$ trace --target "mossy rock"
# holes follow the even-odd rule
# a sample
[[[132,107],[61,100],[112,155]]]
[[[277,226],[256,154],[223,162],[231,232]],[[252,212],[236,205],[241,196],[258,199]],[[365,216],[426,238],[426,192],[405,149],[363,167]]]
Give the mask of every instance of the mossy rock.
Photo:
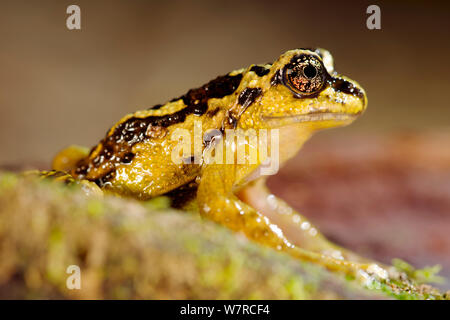
[[[80,189],[18,176],[11,173],[0,173],[0,298],[39,299],[57,298],[132,299],[379,299],[396,297],[407,299],[444,298],[437,290],[428,286],[405,286],[403,282],[375,283],[363,286],[358,282],[327,271],[318,266],[293,259],[286,255],[250,242],[243,235],[234,233],[212,222],[203,220],[195,213],[176,211],[168,208],[167,198],[158,198],[145,203],[109,196],[101,198],[86,197]],[[66,271],[70,265],[79,266],[81,271],[81,289],[68,289],[66,282],[70,275]]]

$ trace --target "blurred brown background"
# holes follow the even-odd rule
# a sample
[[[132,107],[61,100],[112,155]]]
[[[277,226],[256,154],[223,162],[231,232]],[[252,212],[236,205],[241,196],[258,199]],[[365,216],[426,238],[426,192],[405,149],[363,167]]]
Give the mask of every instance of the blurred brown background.
[[[366,114],[351,127],[323,133],[324,136],[365,131],[442,128],[450,125],[449,89],[450,53],[450,6],[448,2],[416,1],[371,2],[359,1],[66,1],[1,1],[0,10],[0,164],[34,161],[48,163],[53,155],[67,144],[93,145],[105,134],[106,130],[126,113],[166,101],[231,70],[252,64],[272,61],[283,52],[291,48],[320,46],[329,49],[334,55],[338,71],[360,82],[368,92],[369,108]],[[66,7],[74,3],[81,7],[82,31],[71,31],[66,28]],[[366,6],[375,3],[381,6],[382,30],[366,29]]]

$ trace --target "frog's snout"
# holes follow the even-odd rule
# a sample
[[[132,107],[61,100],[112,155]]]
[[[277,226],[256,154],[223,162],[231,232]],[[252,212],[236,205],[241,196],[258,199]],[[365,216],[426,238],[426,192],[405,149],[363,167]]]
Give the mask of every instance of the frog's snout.
[[[336,77],[331,77],[328,81],[330,87],[334,92],[336,97],[338,97],[347,102],[345,108],[345,112],[351,114],[358,115],[362,113],[367,107],[368,102],[366,93],[364,89],[355,81],[348,78],[344,76],[334,76]]]

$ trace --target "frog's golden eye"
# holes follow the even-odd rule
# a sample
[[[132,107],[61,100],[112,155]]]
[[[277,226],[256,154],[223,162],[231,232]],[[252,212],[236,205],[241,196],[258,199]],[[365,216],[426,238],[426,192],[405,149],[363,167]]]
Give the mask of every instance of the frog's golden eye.
[[[293,58],[289,64],[284,68],[282,80],[285,85],[299,97],[308,96],[319,92],[323,89],[326,82],[327,74],[326,70],[321,61],[312,55],[301,55]]]

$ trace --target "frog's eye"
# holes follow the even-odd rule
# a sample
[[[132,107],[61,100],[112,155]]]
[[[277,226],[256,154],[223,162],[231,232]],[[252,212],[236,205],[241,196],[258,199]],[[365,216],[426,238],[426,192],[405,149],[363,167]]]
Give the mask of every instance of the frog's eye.
[[[307,55],[300,55],[291,60],[291,62],[284,68],[283,75],[283,83],[293,92],[301,97],[311,95],[322,90],[325,84],[327,73],[325,68],[320,60],[313,56]]]

